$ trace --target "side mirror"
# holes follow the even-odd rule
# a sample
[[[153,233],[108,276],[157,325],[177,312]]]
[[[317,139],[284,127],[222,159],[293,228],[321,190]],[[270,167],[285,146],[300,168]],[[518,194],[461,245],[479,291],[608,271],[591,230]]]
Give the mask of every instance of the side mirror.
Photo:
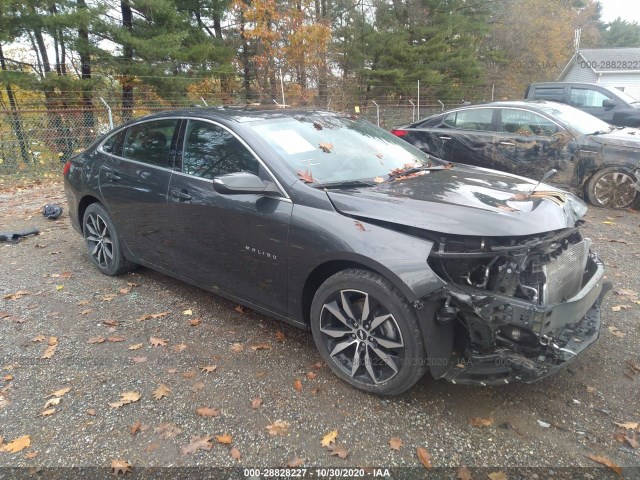
[[[277,186],[272,182],[261,180],[257,175],[247,172],[238,172],[219,176],[214,178],[213,185],[215,191],[221,194],[258,194],[279,196],[281,193]]]
[[[616,102],[610,99],[606,99],[602,101],[602,106],[607,110],[614,108],[616,106]]]

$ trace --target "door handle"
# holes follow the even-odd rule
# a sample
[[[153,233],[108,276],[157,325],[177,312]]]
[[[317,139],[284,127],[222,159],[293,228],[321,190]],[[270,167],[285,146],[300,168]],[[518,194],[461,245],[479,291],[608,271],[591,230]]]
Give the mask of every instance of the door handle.
[[[445,140],[451,140],[451,137],[447,136],[439,136],[440,139]]]
[[[185,200],[191,200],[192,196],[184,189],[180,190],[176,189],[171,189],[169,194],[173,197],[177,198],[182,201]]]
[[[500,141],[499,143],[500,145],[509,146],[515,146],[515,143],[506,141]]]
[[[105,171],[105,177],[113,181],[117,181],[122,179],[121,178],[116,171]]]

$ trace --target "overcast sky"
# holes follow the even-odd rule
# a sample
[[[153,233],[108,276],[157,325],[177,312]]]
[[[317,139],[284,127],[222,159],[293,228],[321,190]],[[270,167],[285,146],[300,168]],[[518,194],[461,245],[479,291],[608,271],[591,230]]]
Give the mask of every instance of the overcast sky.
[[[635,21],[640,23],[640,6],[638,0],[598,0],[603,7],[602,16],[602,21],[609,22],[614,20],[618,17],[621,17],[622,19],[630,22]]]

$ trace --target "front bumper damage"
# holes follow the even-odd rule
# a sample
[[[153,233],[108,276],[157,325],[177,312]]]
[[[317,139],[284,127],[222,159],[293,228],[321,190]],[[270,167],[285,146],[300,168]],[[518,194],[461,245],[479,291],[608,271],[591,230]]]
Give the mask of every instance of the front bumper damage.
[[[437,315],[432,328],[425,335],[428,349],[431,344],[439,358],[430,358],[431,371],[435,378],[443,378],[457,384],[498,385],[518,381],[529,383],[542,379],[561,369],[596,342],[599,336],[601,327],[600,308],[603,298],[613,285],[604,279],[604,265],[594,254],[590,254],[589,266],[581,290],[571,298],[551,305],[540,305],[533,302],[494,293],[488,296],[486,291],[459,290],[453,285],[449,285],[441,295],[447,296],[468,325],[469,342],[461,348],[459,344],[446,352],[442,348],[438,350],[437,345],[447,345],[450,349],[453,341],[453,322],[442,322]],[[506,328],[516,328],[528,333],[527,342],[518,342],[504,334]],[[426,309],[419,316],[434,314]]]

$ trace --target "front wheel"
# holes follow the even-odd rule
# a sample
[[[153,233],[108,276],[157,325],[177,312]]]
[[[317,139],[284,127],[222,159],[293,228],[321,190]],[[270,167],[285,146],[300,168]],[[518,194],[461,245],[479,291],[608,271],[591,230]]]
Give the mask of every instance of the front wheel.
[[[88,206],[83,216],[83,234],[92,263],[103,273],[107,275],[114,276],[125,273],[135,268],[135,264],[128,261],[124,256],[118,235],[111,219],[106,210],[98,203],[94,203]]]
[[[587,192],[588,200],[593,204],[597,206],[620,209],[636,206],[640,197],[640,193],[634,186],[637,180],[632,172],[624,168],[618,167],[609,167],[596,172],[589,181],[587,187]]]
[[[338,273],[327,279],[316,292],[311,306],[311,327],[315,343],[322,357],[337,376],[358,389],[385,395],[398,394],[410,388],[423,376],[427,369],[425,347],[414,309],[399,291],[386,279],[375,273],[362,270],[350,269]]]

